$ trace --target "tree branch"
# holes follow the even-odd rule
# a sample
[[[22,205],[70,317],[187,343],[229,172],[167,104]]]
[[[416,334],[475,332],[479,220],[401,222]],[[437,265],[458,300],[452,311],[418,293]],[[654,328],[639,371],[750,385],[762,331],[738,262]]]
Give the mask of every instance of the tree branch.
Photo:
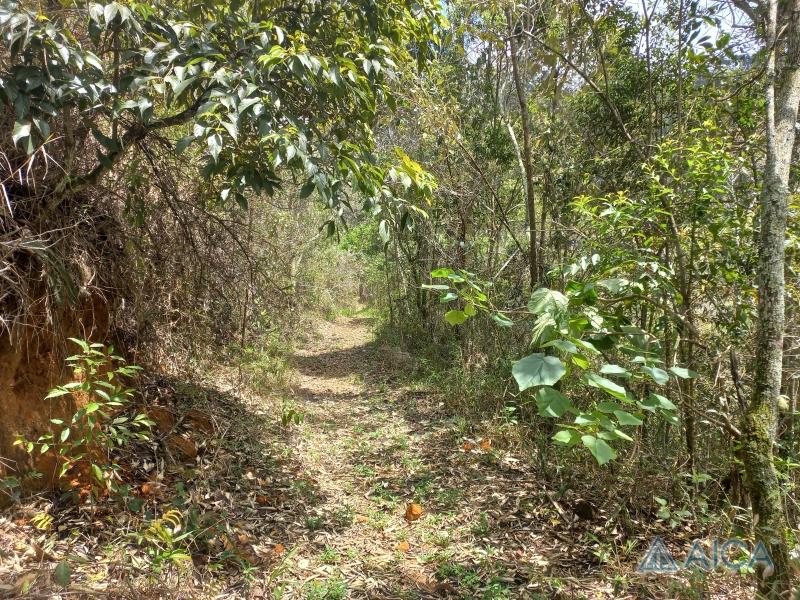
[[[190,106],[176,114],[153,121],[147,125],[139,123],[132,126],[124,133],[119,142],[119,148],[108,155],[106,162],[97,164],[94,168],[84,175],[73,178],[67,176],[62,179],[56,187],[53,192],[47,208],[51,211],[58,207],[67,193],[76,194],[96,184],[100,177],[116,165],[130,147],[143,140],[152,132],[186,123],[195,116],[205,92],[200,94],[197,100]]]
[[[574,70],[599,97],[611,112],[613,117],[626,140],[630,143],[637,155],[641,160],[645,160],[646,156],[630,134],[624,121],[618,109],[608,95],[594,81],[587,72],[561,51],[551,46],[537,35],[531,31],[523,31],[523,33],[532,39],[538,44],[548,51],[556,55]]]

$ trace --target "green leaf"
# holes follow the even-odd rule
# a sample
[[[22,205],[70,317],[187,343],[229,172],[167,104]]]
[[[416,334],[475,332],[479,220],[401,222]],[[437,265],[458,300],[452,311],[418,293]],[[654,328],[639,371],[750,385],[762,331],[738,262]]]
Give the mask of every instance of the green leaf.
[[[439,269],[432,270],[430,274],[432,278],[444,278],[448,276],[453,273],[453,270],[448,268],[439,268]]]
[[[458,325],[463,323],[467,320],[468,316],[464,311],[458,310],[452,310],[445,313],[444,317],[447,322],[453,326]]]
[[[627,441],[633,441],[633,438],[621,430],[619,429],[614,429],[613,431],[618,437]]]
[[[579,438],[579,434],[573,430],[560,430],[551,438],[558,443],[563,444],[569,446],[576,444]]]
[[[176,142],[175,149],[177,154],[182,154],[189,146],[195,139],[193,135],[189,135],[183,137]]]
[[[586,384],[604,391],[616,398],[625,401],[627,400],[627,393],[625,388],[608,379],[601,376],[595,373],[589,372],[585,372],[582,377]]]
[[[630,377],[631,373],[626,369],[618,365],[614,364],[605,364],[600,368],[600,373],[608,375],[613,375],[626,378]]]
[[[196,81],[197,77],[190,77],[174,85],[173,90],[174,98],[177,100],[190,85]]]
[[[669,369],[671,373],[678,377],[683,379],[687,379],[696,378],[699,374],[695,372],[686,368],[673,366]]]
[[[537,315],[545,313],[555,314],[559,314],[565,311],[568,305],[568,299],[560,292],[546,288],[539,288],[532,293],[528,304],[528,308],[532,313]]]
[[[207,144],[209,152],[213,158],[216,163],[220,154],[222,149],[223,143],[222,137],[217,132],[207,138]]]
[[[614,410],[613,412],[616,417],[621,425],[626,425],[639,426],[643,423],[641,419],[625,411],[621,410]]]
[[[573,343],[567,340],[561,339],[556,339],[550,341],[543,345],[543,347],[554,347],[561,351],[569,354],[573,354],[577,353],[577,346]]]
[[[581,413],[576,416],[574,422],[576,425],[585,426],[591,425],[592,426],[597,425],[600,421],[594,414],[590,413]]]
[[[104,481],[104,476],[103,472],[97,464],[92,463],[91,468],[92,472],[94,476],[98,482],[103,483]]]
[[[590,367],[590,363],[588,359],[582,355],[578,354],[571,357],[572,363],[582,369],[587,369]]]
[[[569,338],[570,341],[583,350],[587,351],[592,354],[600,354],[599,350],[590,342],[576,338]]]
[[[314,179],[309,179],[305,183],[300,190],[298,195],[300,199],[304,199],[310,196],[314,190],[316,186]]]
[[[47,121],[34,117],[33,118],[33,122],[41,134],[42,138],[46,139],[49,135],[50,131],[50,127]]]
[[[655,367],[642,366],[641,369],[651,377],[657,384],[662,385],[666,384],[669,380],[669,376],[667,372],[659,368]]]
[[[448,290],[450,289],[448,285],[444,284],[422,284],[421,287],[423,289],[439,290],[443,291]]]
[[[491,318],[499,325],[503,327],[509,327],[509,328],[513,326],[513,321],[504,315],[500,313],[494,313]]]
[[[610,278],[597,281],[597,285],[605,288],[613,294],[618,294],[623,288],[629,284],[628,280],[621,278]]]
[[[651,393],[646,400],[641,402],[640,405],[644,409],[653,411],[657,408],[669,411],[673,411],[677,410],[677,406],[664,396],[655,393]]]
[[[94,402],[87,404],[85,408],[86,414],[90,414],[97,411],[100,407],[100,404],[96,403],[97,402]]]
[[[71,431],[69,428],[64,428],[61,433],[60,436],[60,440],[62,443],[66,441],[69,438]]]
[[[73,337],[69,338],[67,338],[71,341],[81,347],[81,348],[84,353],[88,353],[90,351],[90,347],[88,343],[86,341],[76,338],[71,338]]]
[[[390,240],[391,235],[390,226],[386,219],[380,221],[379,226],[379,234],[383,242],[386,243]]]
[[[61,387],[55,388],[50,390],[44,399],[48,399],[62,396],[70,393],[70,390]]]
[[[470,303],[467,303],[464,308],[464,312],[468,317],[475,316],[477,313],[474,304]]]
[[[71,576],[72,572],[70,566],[64,561],[60,561],[56,567],[53,573],[53,579],[58,585],[62,587],[66,587],[70,584]]]
[[[616,458],[617,454],[613,448],[609,446],[606,442],[591,435],[585,435],[581,437],[582,444],[588,448],[597,461],[601,466]]]
[[[15,145],[21,140],[29,137],[31,133],[31,122],[24,122],[16,121],[14,125],[12,133],[12,140]]]
[[[558,391],[551,387],[546,386],[539,389],[536,394],[536,400],[539,414],[546,417],[556,418],[561,417],[564,413],[572,410],[572,406],[570,400]]]
[[[534,353],[512,364],[512,373],[518,385],[520,392],[534,386],[546,385],[551,386],[560,380],[566,372],[566,369],[560,360],[556,357],[550,356],[546,356],[540,353]]]
[[[104,6],[104,18],[106,25],[110,24],[119,13],[119,5],[115,2],[113,2]]]

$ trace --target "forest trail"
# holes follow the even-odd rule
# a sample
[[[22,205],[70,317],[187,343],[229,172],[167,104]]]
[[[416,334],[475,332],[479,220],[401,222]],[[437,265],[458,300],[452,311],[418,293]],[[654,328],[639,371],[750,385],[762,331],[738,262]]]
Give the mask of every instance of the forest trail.
[[[541,505],[542,486],[530,479],[529,464],[495,447],[489,439],[470,438],[467,425],[445,417],[444,408],[430,391],[399,384],[400,376],[411,367],[408,355],[373,342],[369,318],[351,317],[323,323],[304,349],[297,351],[290,362],[297,373],[293,389],[295,409],[305,416],[294,437],[294,459],[301,464],[305,479],[315,482],[311,510],[305,520],[308,544],[295,555],[292,567],[281,577],[290,596],[330,598],[345,597],[388,598],[455,597],[482,598],[535,597],[547,574],[566,557],[561,541],[543,532],[557,516],[552,505]],[[422,508],[422,515],[407,514],[411,502]]]
[[[315,321],[315,329],[289,358],[289,386],[238,384],[232,369],[211,374],[208,381],[188,381],[161,376],[149,379],[142,392],[153,415],[172,416],[168,424],[156,423],[160,442],[138,447],[121,457],[133,489],[127,510],[119,503],[64,502],[44,493],[17,507],[7,519],[0,518],[0,598],[8,590],[18,597],[60,597],[52,575],[59,560],[72,566],[70,593],[126,598],[199,598],[269,600],[304,600],[465,598],[477,600],[587,598],[594,600],[679,597],[669,585],[685,585],[674,578],[644,581],[632,572],[652,536],[641,519],[623,532],[609,511],[614,500],[595,491],[612,487],[598,475],[589,485],[536,468],[543,461],[501,421],[473,421],[460,417],[434,382],[419,383],[411,356],[373,339],[371,318],[359,316]],[[744,579],[736,576],[705,583],[706,597],[748,597]],[[161,525],[159,537],[149,532],[169,513],[187,537],[177,539]],[[36,525],[42,515],[49,516],[46,525]],[[615,547],[599,541],[613,536]]]

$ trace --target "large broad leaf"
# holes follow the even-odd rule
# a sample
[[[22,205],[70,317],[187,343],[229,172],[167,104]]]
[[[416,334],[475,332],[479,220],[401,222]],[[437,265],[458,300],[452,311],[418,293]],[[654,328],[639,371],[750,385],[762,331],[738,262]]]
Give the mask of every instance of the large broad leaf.
[[[560,339],[555,339],[543,345],[545,347],[554,347],[563,352],[570,354],[576,354],[578,350],[576,345],[568,340]]]
[[[534,353],[512,364],[512,373],[518,385],[520,392],[534,386],[548,385],[549,386],[554,384],[560,380],[567,371],[561,361],[556,357],[550,356],[546,356],[540,353]]]
[[[557,442],[569,446],[575,445],[579,439],[579,433],[573,430],[561,430],[552,437],[552,439]]]
[[[562,394],[553,388],[545,386],[539,389],[536,394],[536,400],[539,414],[543,416],[556,418],[561,417],[565,412],[573,410],[570,400]]]
[[[630,283],[628,280],[623,278],[610,278],[608,279],[604,279],[597,281],[597,285],[603,287],[609,291],[613,294],[617,294]]]
[[[463,323],[467,320],[468,316],[464,311],[458,310],[452,310],[445,313],[444,317],[446,321],[452,325],[458,325]]]
[[[638,417],[627,412],[622,410],[614,410],[613,412],[616,417],[621,425],[625,425],[638,426],[642,425],[642,420]]]
[[[582,369],[587,369],[591,366],[589,360],[582,355],[578,354],[571,357],[572,363]]]
[[[433,270],[430,274],[432,278],[442,278],[447,276],[453,273],[453,270],[448,268],[441,268]]]
[[[688,379],[695,378],[699,375],[694,371],[690,370],[686,368],[673,366],[669,369],[671,373],[678,377],[684,379]]]
[[[631,375],[630,371],[618,365],[614,364],[605,364],[600,368],[600,373],[607,375],[613,375],[625,378],[629,378]]]
[[[667,372],[659,368],[655,367],[641,366],[642,370],[650,376],[657,384],[662,385],[666,384],[669,380],[669,376]]]
[[[639,403],[642,408],[646,410],[653,411],[660,409],[670,411],[678,410],[675,404],[665,397],[659,394],[651,393],[647,399]]]
[[[592,372],[584,372],[583,377],[584,381],[589,385],[602,390],[616,398],[623,401],[627,401],[627,393],[625,388],[606,378]]]
[[[588,448],[597,461],[600,466],[616,458],[616,451],[604,441],[588,434],[581,437],[582,444]]]
[[[566,311],[568,304],[568,299],[560,292],[546,288],[539,288],[532,293],[528,306],[529,309],[532,313],[537,315],[545,313],[556,315]]]

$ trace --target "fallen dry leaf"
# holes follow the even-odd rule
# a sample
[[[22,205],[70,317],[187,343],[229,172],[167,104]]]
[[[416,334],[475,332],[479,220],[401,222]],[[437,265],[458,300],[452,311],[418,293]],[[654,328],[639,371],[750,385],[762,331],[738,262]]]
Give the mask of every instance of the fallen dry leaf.
[[[193,459],[197,456],[198,452],[196,444],[189,438],[178,435],[171,435],[166,441],[167,447],[184,459]]]
[[[156,406],[152,406],[147,411],[148,416],[155,424],[155,426],[160,433],[165,434],[172,430],[176,423],[175,417],[170,410],[164,407]]]
[[[156,494],[159,490],[160,484],[151,482],[145,482],[141,484],[140,491],[142,495],[147,496]]]
[[[416,503],[409,503],[406,510],[405,515],[405,519],[408,521],[415,521],[420,518],[423,512],[422,506]]]
[[[185,415],[185,419],[191,423],[195,428],[207,434],[213,434],[216,429],[212,420],[208,415],[196,409],[190,409]]]

